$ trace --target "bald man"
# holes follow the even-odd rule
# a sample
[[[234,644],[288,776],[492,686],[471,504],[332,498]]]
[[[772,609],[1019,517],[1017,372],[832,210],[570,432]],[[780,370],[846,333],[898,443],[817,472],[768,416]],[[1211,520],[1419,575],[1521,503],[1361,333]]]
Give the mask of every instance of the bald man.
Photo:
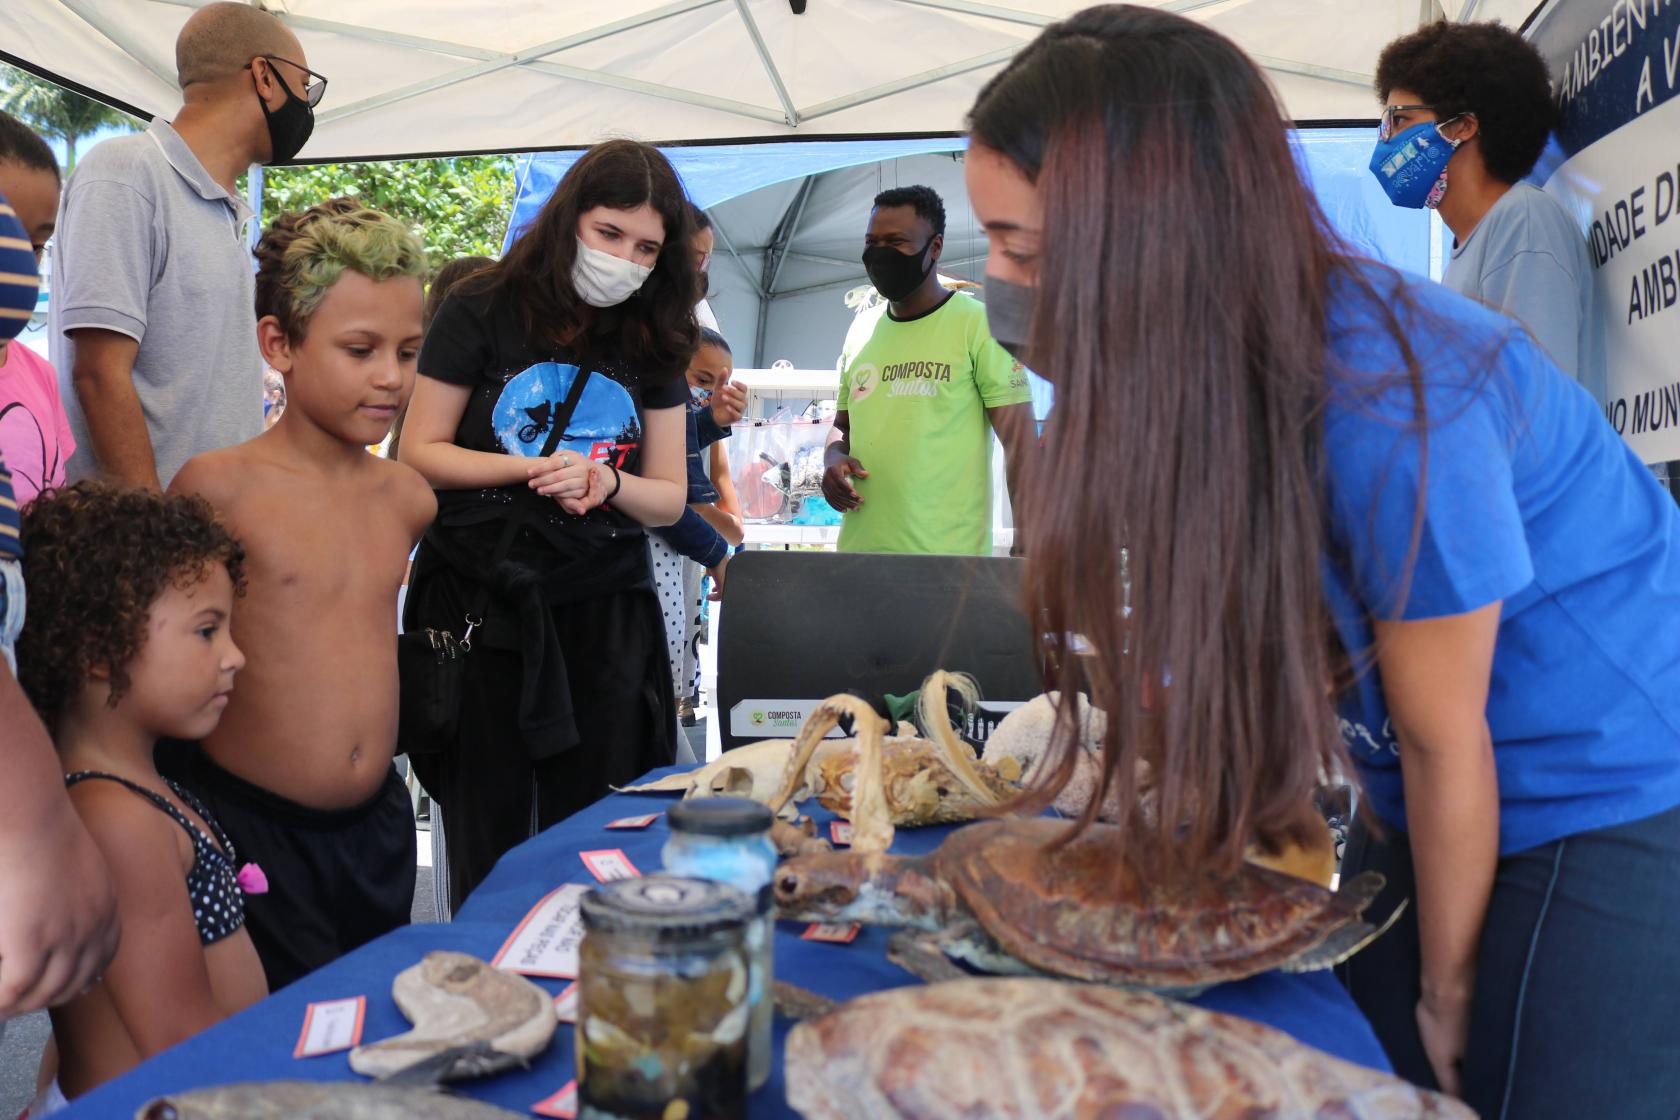
[[[300,41],[274,14],[247,3],[212,3],[193,13],[176,43],[177,72],[185,103],[171,123],[157,118],[145,133],[109,140],[95,147],[78,165],[63,194],[51,271],[51,352],[79,453],[67,469],[70,482],[86,476],[160,490],[193,455],[243,442],[262,431],[262,367],[256,344],[252,263],[243,234],[253,213],[236,192],[236,179],[252,164],[289,162],[306,143],[326,80],[310,71]]]

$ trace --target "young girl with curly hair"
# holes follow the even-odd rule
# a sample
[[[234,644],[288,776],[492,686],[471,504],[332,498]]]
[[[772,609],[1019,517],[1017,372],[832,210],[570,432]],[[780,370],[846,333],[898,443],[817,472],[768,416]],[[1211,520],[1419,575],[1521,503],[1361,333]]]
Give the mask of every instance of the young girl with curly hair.
[[[159,776],[152,759],[160,737],[201,738],[218,724],[244,659],[227,626],[243,577],[244,551],[202,500],[86,483],[44,494],[24,510],[25,579],[36,590],[19,643],[20,682],[52,732],[75,809],[110,867],[122,928],[119,949],[98,983],[50,1013],[60,1051],[59,1086],[72,1099],[267,995],[263,973],[244,924],[244,895],[265,888],[260,870],[246,864],[212,815],[187,790]]]

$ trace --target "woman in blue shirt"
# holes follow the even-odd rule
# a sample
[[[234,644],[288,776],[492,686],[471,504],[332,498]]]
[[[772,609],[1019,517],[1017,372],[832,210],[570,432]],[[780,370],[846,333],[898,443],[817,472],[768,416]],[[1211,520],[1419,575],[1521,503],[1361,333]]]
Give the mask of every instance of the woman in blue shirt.
[[[1124,805],[1135,804],[1141,775],[1151,775],[1153,812],[1128,815],[1125,858],[1158,877],[1232,869],[1250,841],[1273,847],[1311,831],[1313,788],[1352,758],[1365,790],[1363,815],[1388,843],[1366,845],[1352,867],[1382,865],[1409,907],[1398,926],[1352,962],[1350,985],[1402,1073],[1461,1093],[1487,1117],[1675,1117],[1680,1103],[1680,1024],[1668,999],[1680,988],[1680,955],[1667,944],[1680,918],[1680,513],[1580,390],[1517,326],[1445,289],[1345,255],[1298,176],[1279,103],[1259,69],[1231,43],[1197,23],[1151,9],[1103,6],[1051,27],[981,92],[966,166],[972,202],[989,235],[988,313],[994,335],[1034,369],[1049,371],[1058,395],[1031,478],[1028,595],[1048,634],[1082,634],[1091,655],[1048,650],[1062,692],[1085,687],[1110,714],[1104,763]],[[1128,549],[1133,613],[1121,609],[1120,548]]]

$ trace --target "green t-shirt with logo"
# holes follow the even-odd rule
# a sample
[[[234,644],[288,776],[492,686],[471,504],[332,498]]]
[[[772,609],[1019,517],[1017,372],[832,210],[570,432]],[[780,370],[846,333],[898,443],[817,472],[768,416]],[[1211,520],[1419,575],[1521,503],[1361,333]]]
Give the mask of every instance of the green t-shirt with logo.
[[[837,408],[849,414],[851,452],[870,474],[851,481],[864,500],[859,508],[844,515],[838,546],[841,551],[971,555],[990,555],[992,545],[991,428],[985,409],[1030,401],[1025,371],[991,337],[982,303],[960,291],[929,312],[908,321],[881,314],[872,331],[850,334],[841,355]]]

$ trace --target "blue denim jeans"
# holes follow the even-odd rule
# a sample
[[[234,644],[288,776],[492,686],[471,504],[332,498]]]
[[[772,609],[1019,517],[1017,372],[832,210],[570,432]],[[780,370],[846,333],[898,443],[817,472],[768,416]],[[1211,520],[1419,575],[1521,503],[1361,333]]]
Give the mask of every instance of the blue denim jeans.
[[[1462,1073],[1462,1094],[1485,1120],[1676,1120],[1680,1109],[1680,807],[1643,820],[1575,835],[1500,859],[1479,949],[1477,977]],[[1394,928],[1337,970],[1369,1020],[1399,1074],[1421,1085],[1436,1086],[1417,1031],[1415,1010],[1419,995],[1419,944],[1411,854],[1406,835],[1390,829],[1381,839],[1357,822],[1348,839],[1343,874],[1378,869],[1389,883],[1366,916],[1382,921],[1402,898],[1412,901]]]

